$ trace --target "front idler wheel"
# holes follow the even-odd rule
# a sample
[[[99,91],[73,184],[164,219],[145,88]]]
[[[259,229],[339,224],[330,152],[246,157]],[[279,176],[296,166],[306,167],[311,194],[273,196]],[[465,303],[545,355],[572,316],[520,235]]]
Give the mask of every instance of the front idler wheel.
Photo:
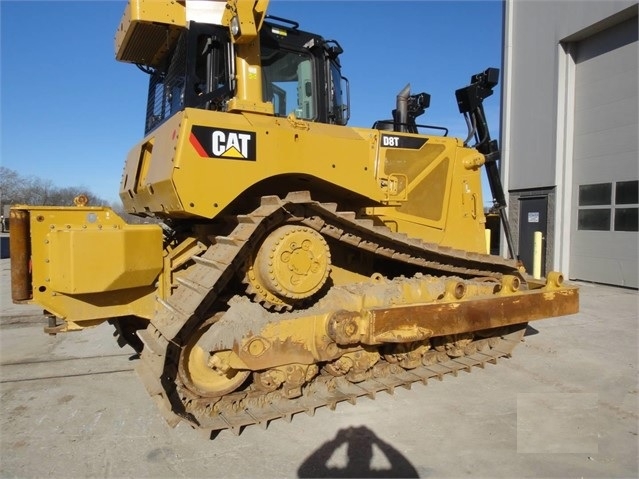
[[[198,332],[188,343],[181,353],[178,371],[181,380],[188,389],[202,397],[220,397],[232,392],[241,386],[249,375],[251,371],[236,370],[229,365],[232,351],[219,351],[211,353],[198,345],[198,341],[209,327],[203,327]]]

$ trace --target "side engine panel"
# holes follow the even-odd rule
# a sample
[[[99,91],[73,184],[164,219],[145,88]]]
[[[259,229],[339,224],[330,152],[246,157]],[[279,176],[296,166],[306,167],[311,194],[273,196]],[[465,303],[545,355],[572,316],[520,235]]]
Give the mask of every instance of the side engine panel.
[[[485,251],[484,234],[485,219],[483,214],[479,168],[483,163],[483,156],[474,150],[463,147],[458,139],[405,133],[389,133],[371,129],[353,128],[308,122],[291,117],[279,118],[245,113],[236,115],[187,108],[155,130],[131,151],[127,160],[121,185],[120,196],[127,210],[139,214],[155,214],[166,217],[212,219],[224,213],[240,214],[250,209],[240,204],[265,194],[284,196],[290,191],[309,190],[314,198],[346,204],[398,232],[403,232],[424,240],[474,251]]]

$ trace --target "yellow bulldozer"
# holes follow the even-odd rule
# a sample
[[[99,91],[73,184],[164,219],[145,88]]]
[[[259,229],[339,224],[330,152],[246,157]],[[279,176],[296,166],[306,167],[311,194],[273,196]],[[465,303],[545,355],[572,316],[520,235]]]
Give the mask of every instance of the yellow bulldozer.
[[[398,93],[390,116],[368,128],[346,126],[350,115],[349,84],[340,67],[341,44],[301,30],[296,22],[267,15],[267,0],[191,1],[129,0],[115,37],[116,60],[135,64],[150,78],[144,138],[128,153],[118,193],[127,212],[150,220],[145,224],[128,224],[109,208],[87,205],[84,197],[71,207],[13,206],[10,219],[12,301],[40,304],[49,320],[44,332],[55,334],[112,322],[121,342],[138,350],[137,372],[169,424],[185,421],[197,428],[215,431],[259,424],[347,401],[480,366],[508,355],[521,340],[529,321],[575,313],[578,309],[578,289],[566,283],[558,271],[536,280],[519,267],[505,220],[509,259],[487,254],[481,182],[482,167],[486,169],[494,199],[504,220],[504,197],[498,173],[499,147],[490,137],[482,103],[497,84],[500,72],[492,67],[471,77],[471,84],[455,91],[459,109],[470,127],[467,139],[449,137],[446,128],[417,124],[417,118],[430,106],[427,93],[412,94],[409,85]]]

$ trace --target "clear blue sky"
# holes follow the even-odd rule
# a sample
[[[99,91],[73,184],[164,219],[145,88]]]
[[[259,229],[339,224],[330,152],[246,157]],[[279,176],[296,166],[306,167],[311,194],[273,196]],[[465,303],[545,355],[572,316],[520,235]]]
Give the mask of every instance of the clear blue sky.
[[[147,76],[133,65],[115,62],[113,41],[126,1],[0,1],[1,68],[0,86],[1,98],[1,164],[26,176],[32,175],[51,180],[57,186],[85,186],[97,195],[110,201],[117,201],[120,178],[127,151],[143,137]],[[370,127],[375,120],[389,118],[397,92],[410,82],[414,93],[424,91],[431,94],[431,107],[418,121],[448,127],[455,136],[466,137],[465,123],[456,106],[454,91],[466,85],[471,75],[491,66],[501,68],[502,1],[295,1],[271,0],[269,14],[297,20],[301,28],[338,41],[345,51],[342,57],[343,72],[350,80],[352,117],[348,125]],[[493,137],[498,137],[500,93],[499,86],[485,104]],[[485,190],[485,203],[491,199]]]

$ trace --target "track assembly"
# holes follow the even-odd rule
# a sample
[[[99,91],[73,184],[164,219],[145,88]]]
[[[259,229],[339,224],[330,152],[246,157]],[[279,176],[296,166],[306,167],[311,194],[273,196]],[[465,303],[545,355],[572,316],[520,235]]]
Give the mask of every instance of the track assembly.
[[[266,197],[252,214],[239,217],[237,226],[228,237],[217,237],[207,250],[195,256],[168,300],[160,300],[159,312],[147,328],[137,333],[145,345],[137,371],[171,426],[184,419],[195,428],[213,431],[229,429],[238,434],[243,427],[282,418],[289,420],[298,412],[312,413],[320,406],[334,407],[340,401],[355,403],[357,396],[374,397],[379,391],[393,392],[394,388],[470,370],[509,356],[524,334],[528,319],[539,319],[528,312],[534,302],[539,317],[562,314],[574,307],[576,291],[562,286],[562,277],[549,275],[547,283],[530,289],[512,261],[491,256],[443,248],[396,234],[367,220],[356,219],[354,214],[337,212],[334,205],[316,203],[304,191],[283,198]],[[345,268],[340,261],[331,262],[331,254],[341,248],[378,262],[385,270],[360,283],[335,284],[329,273]],[[219,295],[236,278],[242,278],[249,294],[226,298]],[[538,305],[547,294],[555,299]]]

